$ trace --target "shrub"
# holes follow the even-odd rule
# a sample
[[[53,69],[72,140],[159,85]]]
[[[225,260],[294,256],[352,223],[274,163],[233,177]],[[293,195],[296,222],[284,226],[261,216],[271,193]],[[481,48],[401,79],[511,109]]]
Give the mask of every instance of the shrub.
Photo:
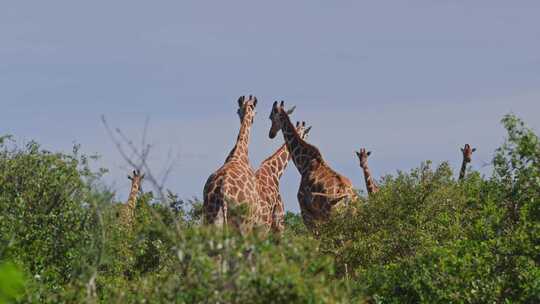
[[[87,156],[79,155],[77,146],[71,155],[49,152],[40,148],[37,143],[31,142],[19,149],[14,142],[5,137],[0,143],[0,240],[2,247],[0,259],[10,259],[23,265],[28,273],[46,283],[50,283],[50,288],[54,289],[74,278],[81,265],[87,263],[89,257],[85,249],[92,243],[92,228],[95,220],[89,211],[92,207],[89,200],[92,195],[90,184],[99,176],[89,170]]]
[[[540,145],[538,137],[515,116],[506,116],[502,121],[508,132],[508,140],[497,150],[493,163],[494,173],[487,178],[471,171],[463,181],[457,181],[447,162],[435,167],[427,161],[418,168],[384,177],[378,193],[362,198],[358,208],[339,214],[329,222],[315,239],[309,234],[298,214],[286,213],[286,230],[281,237],[255,233],[245,236],[230,231],[201,226],[201,204],[197,200],[183,201],[170,192],[165,202],[156,200],[150,192],[138,198],[133,227],[119,225],[117,216],[120,205],[113,201],[111,191],[101,185],[99,178],[103,171],[91,172],[88,158],[79,154],[77,146],[72,154],[50,153],[32,142],[19,149],[7,136],[0,139],[0,261],[11,260],[27,274],[23,295],[17,296],[22,280],[20,272],[0,266],[0,301],[16,301],[22,303],[320,303],[445,303],[540,302]],[[20,283],[17,288],[5,289],[6,274]]]
[[[355,293],[369,296],[375,301],[387,303],[417,302],[438,303],[457,302],[480,303],[507,301],[533,303],[540,301],[539,232],[538,210],[540,195],[540,145],[537,136],[515,117],[507,116],[502,120],[509,133],[507,141],[497,152],[493,163],[494,173],[490,179],[484,180],[477,174],[470,174],[464,182],[454,181],[446,163],[434,170],[427,164],[409,174],[399,173],[396,178],[390,177],[385,178],[380,192],[371,197],[360,213],[336,218],[323,237],[326,251],[333,253],[342,273],[346,268],[353,269],[356,282]]]
[[[22,293],[24,285],[24,277],[21,271],[16,266],[11,263],[4,263],[0,265],[0,304],[11,302],[19,298]]]

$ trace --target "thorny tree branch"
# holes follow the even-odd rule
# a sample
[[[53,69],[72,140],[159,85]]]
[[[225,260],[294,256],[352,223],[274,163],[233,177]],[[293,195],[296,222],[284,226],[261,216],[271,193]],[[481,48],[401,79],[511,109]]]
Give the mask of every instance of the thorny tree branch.
[[[177,157],[173,158],[170,148],[165,165],[165,169],[160,179],[156,178],[147,162],[151,151],[151,146],[147,142],[147,137],[149,122],[148,117],[145,121],[142,135],[141,148],[137,148],[119,128],[113,130],[108,123],[104,115],[102,115],[101,120],[111,140],[126,163],[134,169],[143,171],[145,175],[145,180],[151,184],[157,195],[160,203],[167,204],[170,193],[166,196],[164,192],[164,186],[174,166]],[[160,227],[167,234],[170,239],[181,241],[182,237],[180,233],[182,230],[182,226],[179,220],[173,221],[174,229],[163,221],[163,217],[153,209],[149,209],[155,218],[154,223]],[[87,289],[88,295],[91,301],[95,301],[95,283],[97,270],[91,277],[87,285]],[[178,245],[173,248],[180,248]],[[101,257],[101,250],[98,255]],[[99,265],[99,261],[96,265]]]
[[[111,140],[126,163],[134,169],[143,171],[145,175],[145,179],[150,183],[157,194],[158,198],[161,202],[166,202],[167,197],[164,191],[164,186],[173,168],[174,160],[171,162],[171,152],[169,149],[168,160],[163,173],[161,174],[161,178],[157,178],[153,173],[148,163],[148,159],[151,151],[152,146],[147,143],[147,135],[149,123],[149,118],[147,117],[144,124],[141,143],[141,148],[139,148],[118,128],[112,129],[106,119],[102,114],[101,119],[103,124]]]

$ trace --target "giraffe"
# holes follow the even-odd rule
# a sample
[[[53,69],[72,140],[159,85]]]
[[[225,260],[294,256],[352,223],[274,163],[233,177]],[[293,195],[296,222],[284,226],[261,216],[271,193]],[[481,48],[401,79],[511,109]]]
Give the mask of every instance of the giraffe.
[[[241,125],[236,144],[227,157],[223,166],[210,175],[204,187],[203,194],[204,201],[203,208],[205,223],[220,226],[231,226],[236,228],[243,232],[247,232],[257,223],[259,218],[258,211],[259,198],[255,173],[249,163],[248,150],[251,127],[253,123],[256,112],[257,98],[251,95],[247,98],[242,95],[238,100],[238,114],[240,119]]]
[[[301,175],[301,182],[297,197],[300,205],[303,220],[307,227],[317,235],[317,225],[322,224],[328,220],[334,210],[338,210],[352,201],[356,201],[358,197],[349,179],[341,175],[332,169],[324,160],[318,148],[304,141],[299,135],[290,120],[289,115],[285,109],[283,100],[280,104],[276,101],[273,105],[270,117],[272,124],[269,135],[272,140],[281,129],[288,149],[291,153],[293,162]]]
[[[470,163],[472,160],[472,155],[476,150],[476,148],[472,148],[469,144],[465,144],[464,148],[461,148],[462,156],[463,154],[463,159],[459,177],[459,181],[463,180],[465,176],[467,163]]]
[[[141,189],[142,182],[144,178],[144,174],[141,174],[139,170],[133,170],[131,177],[129,174],[127,179],[131,180],[131,187],[129,196],[127,202],[122,206],[121,213],[121,222],[127,227],[131,227],[134,217],[134,213],[136,206],[137,197]]]
[[[284,218],[285,214],[284,205],[279,190],[280,179],[284,172],[291,158],[287,145],[283,144],[277,151],[261,163],[260,167],[256,172],[259,193],[261,201],[261,220],[264,226],[271,229],[274,233],[281,233],[284,229]],[[306,128],[306,122],[297,122],[296,129],[301,139],[305,139],[312,127]]]
[[[370,194],[376,193],[380,190],[378,186],[374,180],[370,170],[368,166],[368,157],[371,155],[371,151],[366,151],[366,149],[365,148],[361,148],[359,152],[356,152],[357,155],[360,161],[360,167],[362,168],[364,175],[366,186],[369,195]]]

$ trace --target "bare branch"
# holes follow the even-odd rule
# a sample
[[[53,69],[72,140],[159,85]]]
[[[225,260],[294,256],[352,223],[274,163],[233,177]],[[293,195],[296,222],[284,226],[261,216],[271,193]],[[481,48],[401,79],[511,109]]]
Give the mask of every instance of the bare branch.
[[[111,139],[122,157],[130,166],[137,170],[140,170],[144,172],[146,176],[146,180],[150,183],[158,195],[158,199],[162,202],[166,202],[166,195],[164,192],[164,186],[173,168],[173,162],[170,161],[170,156],[167,162],[166,167],[160,179],[156,178],[148,163],[148,161],[152,148],[151,144],[147,144],[147,138],[149,119],[147,118],[144,125],[143,130],[141,144],[141,148],[139,148],[118,128],[113,132],[104,115],[102,115],[101,119]]]
[[[131,166],[136,169],[140,169],[140,167],[135,164],[131,159],[132,158],[128,157],[119,141],[115,138],[114,134],[109,126],[107,121],[104,115],[102,115],[101,118],[102,122],[104,125],[107,131],[110,138],[111,139],[124,160]]]

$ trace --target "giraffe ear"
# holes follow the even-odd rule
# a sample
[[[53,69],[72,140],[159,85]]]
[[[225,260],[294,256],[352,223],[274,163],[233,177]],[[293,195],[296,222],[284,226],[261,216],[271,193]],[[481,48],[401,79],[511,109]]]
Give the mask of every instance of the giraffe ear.
[[[368,151],[367,154],[367,156],[370,156],[371,155],[371,151]]]
[[[464,152],[464,149],[462,148],[460,148],[461,152]]]
[[[132,181],[133,179],[130,175],[126,176],[128,177],[128,179]]]
[[[311,126],[307,128],[304,133],[306,135],[309,133],[312,128],[312,126]]]
[[[256,107],[258,102],[257,98],[255,96],[254,98],[254,107]]]
[[[355,151],[356,154],[359,158],[361,155],[362,154],[358,151]]]
[[[472,152],[474,152],[478,149],[474,148],[473,147]]]
[[[241,108],[242,107],[244,103],[244,98],[246,97],[242,96],[238,99],[238,106]]]

